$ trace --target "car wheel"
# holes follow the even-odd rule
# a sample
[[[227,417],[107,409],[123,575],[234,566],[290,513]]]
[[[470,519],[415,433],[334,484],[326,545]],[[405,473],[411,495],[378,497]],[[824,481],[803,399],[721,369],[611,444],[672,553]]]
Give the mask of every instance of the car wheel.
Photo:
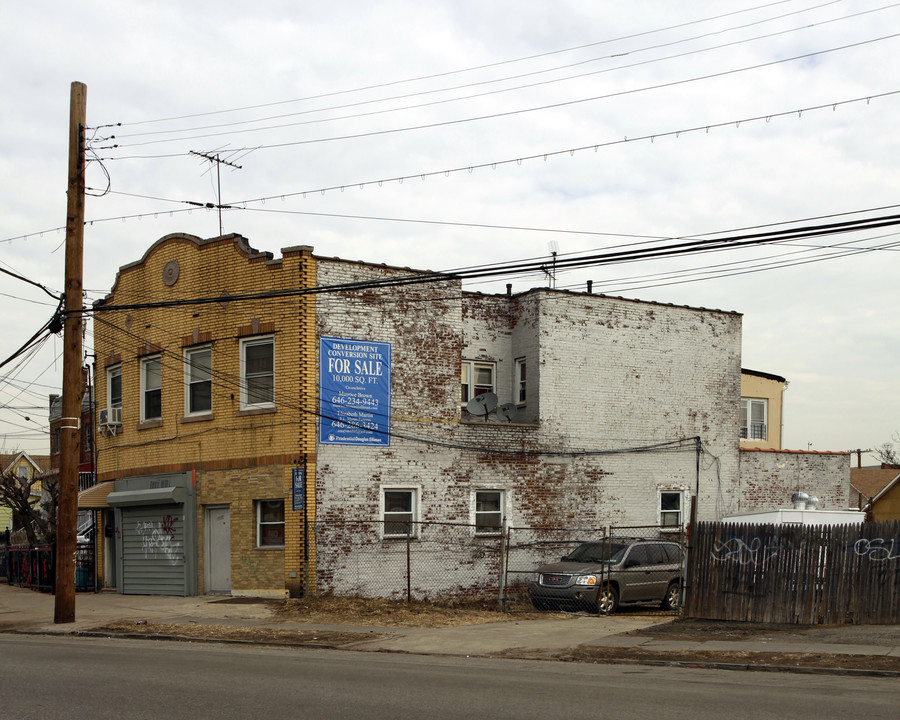
[[[597,613],[604,615],[609,615],[615,612],[618,607],[619,601],[619,594],[617,588],[611,585],[606,585],[601,588],[598,594],[597,603]]]
[[[681,595],[680,586],[677,581],[674,581],[669,584],[661,604],[662,610],[674,610],[681,606]]]

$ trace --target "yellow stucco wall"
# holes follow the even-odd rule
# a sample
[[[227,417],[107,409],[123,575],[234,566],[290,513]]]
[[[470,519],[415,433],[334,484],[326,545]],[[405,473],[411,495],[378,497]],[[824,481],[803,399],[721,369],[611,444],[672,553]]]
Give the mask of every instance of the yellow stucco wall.
[[[175,472],[193,472],[197,495],[198,589],[204,591],[204,514],[207,505],[228,505],[231,510],[232,589],[238,592],[289,590],[294,595],[301,589],[303,553],[302,513],[291,511],[291,469],[306,462],[309,522],[314,521],[315,457],[315,323],[313,295],[237,300],[235,296],[315,286],[315,269],[310,247],[287,248],[279,260],[252,250],[239,235],[207,240],[174,234],[155,243],[141,260],[121,269],[104,307],[220,297],[220,302],[105,311],[95,307],[94,331],[97,366],[97,409],[107,408],[107,369],[120,366],[122,378],[122,427],[114,434],[98,434],[97,480]],[[274,409],[240,409],[241,339],[265,336],[274,337]],[[199,417],[186,415],[184,349],[210,346],[213,381],[211,413]],[[255,500],[285,498],[285,546],[283,550],[255,549]],[[140,423],[140,359],[152,355],[161,356],[162,420]]]
[[[767,378],[741,373],[741,398],[763,399],[767,400],[767,440],[760,440],[740,439],[740,446],[746,448],[782,449],[782,430],[783,392],[786,386],[783,382]]]
[[[874,521],[893,520],[900,519],[900,481],[888,489],[872,506],[872,517]]]

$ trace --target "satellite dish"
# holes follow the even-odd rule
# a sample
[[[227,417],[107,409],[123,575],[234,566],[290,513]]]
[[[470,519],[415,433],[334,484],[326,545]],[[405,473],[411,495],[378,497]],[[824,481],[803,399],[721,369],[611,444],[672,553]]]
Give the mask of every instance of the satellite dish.
[[[499,407],[497,412],[498,416],[504,419],[508,422],[511,422],[516,417],[517,409],[515,403],[505,403]]]
[[[497,407],[498,399],[494,393],[488,392],[474,396],[467,404],[466,409],[470,414],[480,416],[485,416]]]

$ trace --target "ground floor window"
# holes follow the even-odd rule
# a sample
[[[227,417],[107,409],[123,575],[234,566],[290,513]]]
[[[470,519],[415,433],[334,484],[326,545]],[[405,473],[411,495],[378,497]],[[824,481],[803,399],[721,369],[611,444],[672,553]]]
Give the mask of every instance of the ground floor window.
[[[384,537],[405,537],[415,535],[416,507],[416,489],[383,489],[383,531]]]
[[[271,547],[284,546],[285,530],[284,500],[262,500],[257,502],[257,546],[262,547]]]
[[[475,491],[475,532],[479,535],[496,535],[501,534],[503,514],[503,492],[494,490]]]
[[[659,517],[659,523],[661,527],[677,528],[682,526],[683,510],[683,493],[680,491],[661,491],[659,495],[659,505],[658,509]]]

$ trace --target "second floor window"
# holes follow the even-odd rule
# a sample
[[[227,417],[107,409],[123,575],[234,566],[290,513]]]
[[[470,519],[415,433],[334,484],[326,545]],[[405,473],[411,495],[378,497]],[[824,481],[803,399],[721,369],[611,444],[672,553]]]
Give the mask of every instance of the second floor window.
[[[161,359],[158,355],[141,361],[141,421],[147,421],[161,418]]]
[[[464,360],[462,364],[461,381],[461,403],[464,407],[475,396],[488,392],[495,392],[495,363]]]
[[[122,392],[121,365],[107,369],[107,409],[122,408]]]
[[[270,407],[274,406],[274,341],[272,337],[243,341],[242,345],[241,370],[241,402],[243,408]]]
[[[211,412],[211,349],[207,347],[185,351],[186,393],[186,414],[192,414],[207,413]]]
[[[515,397],[515,402],[520,405],[526,403],[526,362],[525,358],[520,358],[515,361],[515,385],[514,389]]]
[[[759,440],[767,440],[767,401],[764,399],[757,399],[741,398],[741,432],[740,436],[742,439]]]

